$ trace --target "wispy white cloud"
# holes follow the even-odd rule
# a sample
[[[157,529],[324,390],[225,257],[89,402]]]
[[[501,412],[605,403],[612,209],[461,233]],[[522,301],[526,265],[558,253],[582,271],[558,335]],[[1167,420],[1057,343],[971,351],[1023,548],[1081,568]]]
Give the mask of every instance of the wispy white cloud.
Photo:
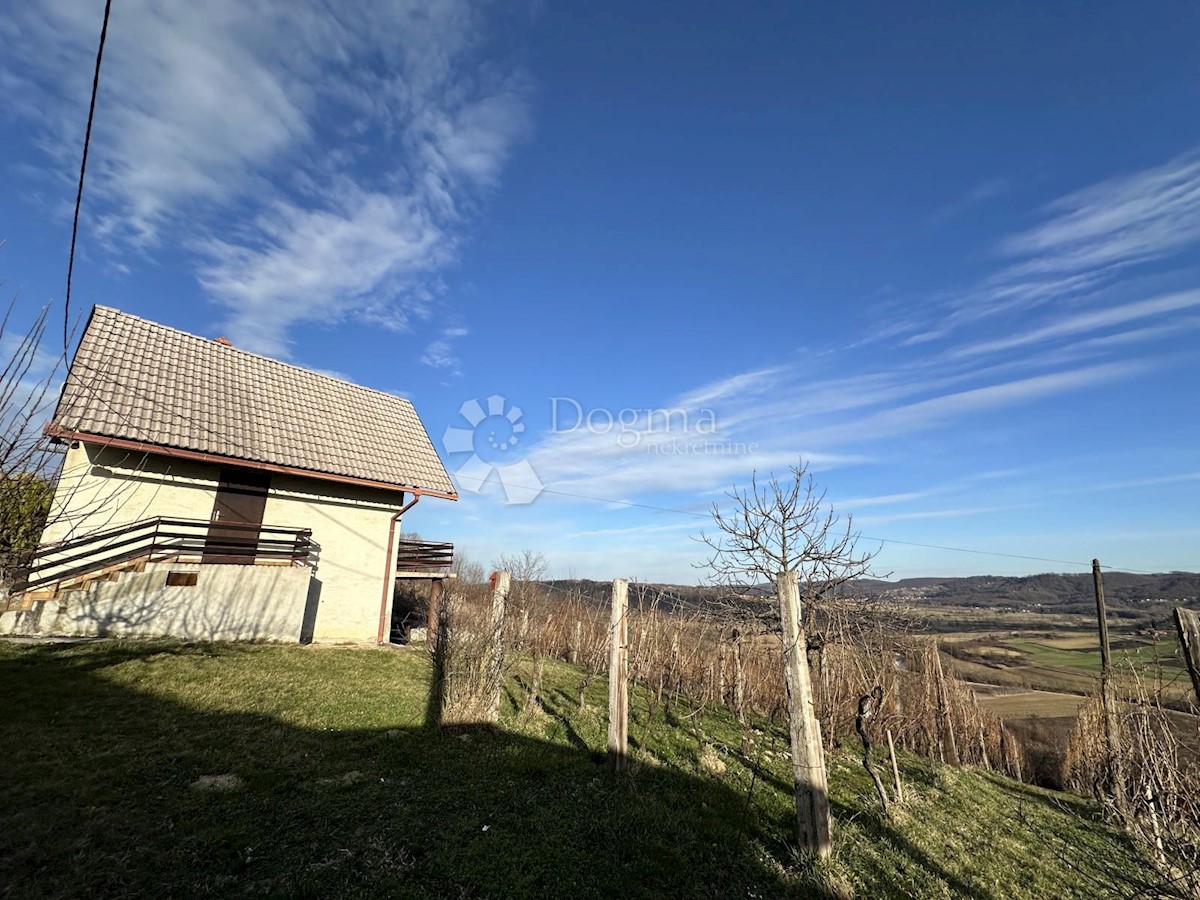
[[[956,507],[879,515],[855,517],[854,526],[865,528],[877,527],[898,522],[935,520],[987,515],[1035,508],[1037,504],[1017,504],[1012,505]]]
[[[696,400],[714,405],[720,429],[713,439],[725,446],[743,447],[741,452],[672,453],[671,445],[695,437],[676,416],[676,427],[664,433],[639,432],[636,442],[622,446],[618,427],[608,431],[579,430],[533,436],[527,459],[548,489],[536,500],[537,522],[567,506],[612,518],[612,526],[593,520],[584,535],[570,533],[573,541],[585,536],[597,542],[596,564],[611,575],[613,561],[644,558],[643,548],[652,547],[653,566],[675,566],[675,573],[688,570],[679,560],[696,555],[686,536],[697,533],[712,500],[721,503],[730,485],[745,485],[752,470],[783,472],[802,455],[812,461],[820,482],[833,488],[854,481],[853,473],[824,474],[866,463],[887,465],[888,448],[900,447],[908,436],[947,428],[958,432],[1003,409],[1006,428],[1024,420],[1029,405],[1146,373],[1154,361],[1124,360],[1046,369],[1045,360],[1016,359],[984,367],[963,367],[943,353],[926,360],[893,366],[884,371],[821,380],[808,361],[727,377],[665,401],[668,407]],[[856,525],[868,532],[892,524],[989,517],[1032,507],[1045,500],[1045,492],[1026,490],[1030,467],[1008,467],[958,475],[942,482],[843,500],[833,490],[829,499],[838,511],[853,514]],[[675,521],[617,503],[595,504],[582,498],[628,501],[692,513]],[[561,543],[554,527],[546,527],[538,545],[556,549]],[[572,546],[566,552],[580,566],[587,557]],[[839,403],[822,402],[826,383]],[[640,396],[629,406],[656,406]],[[629,425],[635,429],[647,425],[643,415]],[[499,491],[483,498],[490,503],[500,503]],[[1021,487],[1003,483],[1020,478]]]
[[[1200,481],[1200,471],[1189,472],[1111,482],[1089,485],[1081,488],[1071,489],[1072,492],[1118,490],[1179,484]]]
[[[676,403],[678,407],[688,409],[700,409],[733,397],[744,398],[763,394],[779,383],[789,370],[788,366],[771,366],[729,376],[703,385],[683,395]]]
[[[581,497],[654,502],[677,507],[716,497],[732,485],[745,483],[751,472],[783,472],[803,456],[818,471],[868,463],[880,444],[903,436],[964,423],[1000,409],[1017,409],[1064,394],[1138,376],[1154,365],[1151,361],[1124,360],[1066,367],[1056,358],[1006,361],[982,368],[960,366],[945,355],[876,372],[828,379],[816,378],[807,363],[761,368],[706,384],[660,404],[641,396],[628,405],[640,411],[623,420],[616,409],[598,415],[593,428],[569,415],[564,429],[533,436],[519,448],[548,491],[542,503],[569,503]],[[839,509],[911,505],[931,497],[963,490],[965,482],[1004,479],[1022,473],[1012,469],[988,472],[933,487],[836,502]],[[712,431],[696,428],[700,409],[713,409]],[[674,412],[649,416],[645,408],[661,406]]]
[[[680,444],[659,442],[622,448],[614,434],[591,434],[581,432],[551,436],[538,444],[528,458],[541,480],[552,490],[587,496],[631,501],[647,494],[684,493],[693,497],[744,480],[752,469],[782,471],[799,457],[796,449],[765,448],[757,446],[729,447],[719,442],[709,449],[693,448],[688,440],[679,438]],[[811,453],[818,464],[834,460],[832,454]]]
[[[1048,220],[1036,227],[1002,242],[1001,251],[1009,255],[1026,258],[1015,270],[1020,273],[1075,272],[1126,266],[1166,256],[1200,239],[1200,155],[1194,151],[1155,168],[1108,180],[1062,198],[1047,206]]]
[[[1112,306],[1061,318],[1033,329],[986,341],[969,344],[954,350],[952,355],[961,356],[998,352],[1098,330],[1200,306],[1200,290],[1189,290],[1150,299]]]
[[[871,459],[870,450],[898,437],[962,423],[1002,408],[1014,408],[1144,373],[1152,363],[1122,360],[1011,377],[1019,362],[960,373],[944,365],[903,367],[880,373],[829,380],[813,379],[803,365],[758,369],[692,390],[665,404],[677,414],[648,420],[645,410],[622,423],[616,411],[598,417],[599,428],[576,427],[537,435],[520,449],[548,491],[544,502],[570,503],[579,497],[637,501],[644,498],[676,508],[714,497],[734,484],[744,484],[751,472],[783,472],[803,456],[818,471],[863,464]],[[958,483],[837,502],[838,509],[912,505],[933,496],[964,490],[965,478]],[[696,432],[697,403],[713,403],[717,428],[710,434]],[[1020,473],[1009,470],[979,474],[974,480],[1001,479]],[[955,381],[974,380],[975,386],[960,390],[948,389]],[[638,406],[655,406],[640,399]]]
[[[1005,177],[992,177],[977,183],[960,197],[936,210],[930,217],[930,223],[940,224],[960,216],[980,205],[1008,193],[1013,188],[1013,179]]]
[[[902,504],[918,501],[942,493],[937,489],[921,491],[914,491],[870,497],[857,497],[836,501],[837,508],[842,510],[853,511],[864,508]]]
[[[873,413],[855,422],[852,429],[877,437],[925,429],[949,420],[954,420],[1002,407],[1021,404],[1133,376],[1147,370],[1148,364],[1132,362],[1120,362],[1095,365],[1013,380],[943,395]],[[835,426],[816,433],[817,438],[849,437],[844,426]]]
[[[478,205],[529,124],[524,80],[516,68],[488,52],[485,6],[465,0],[370,0],[336,8],[314,0],[224,0],[195,4],[127,0],[113,8],[89,169],[89,237],[103,240],[110,253],[149,253],[182,245],[196,254],[199,283],[227,312],[226,328],[238,344],[275,355],[287,355],[291,327],[302,322],[334,323],[352,315],[401,331],[436,314],[439,272],[455,261]],[[79,141],[100,10],[87,0],[50,0],[15,10],[0,27],[9,62],[0,64],[6,95],[24,98],[12,111],[29,115],[51,160],[77,160]]]
[[[681,532],[695,533],[698,529],[696,522],[691,520],[669,524],[653,524],[633,526],[621,528],[598,529],[574,532],[572,537],[633,536],[654,535],[671,532]]]
[[[273,33],[277,22],[255,3],[158,4],[133,0],[115,9],[110,29],[94,136],[90,189],[112,205],[99,219],[109,236],[141,244],[158,242],[162,226],[175,210],[199,201],[223,201],[243,188],[256,168],[308,135],[307,98],[297,89],[303,82],[304,57],[292,58],[293,32]],[[5,19],[5,44],[12,52],[6,73],[32,108],[44,110],[42,143],[58,160],[76,159],[82,131],[90,68],[100,27],[101,8],[81,0],[51,0]],[[297,7],[297,28],[309,15]]]
[[[1053,200],[1039,211],[1037,224],[997,241],[990,271],[984,271],[973,284],[900,303],[894,299],[880,311],[881,322],[867,341],[889,341],[900,347],[921,347],[954,338],[986,321],[990,328],[1019,315],[1027,332],[1031,319],[1047,310],[1084,309],[1108,302],[1103,293],[1146,263],[1167,261],[1200,243],[1200,151],[1194,151],[1144,171],[1108,179]],[[996,341],[977,344],[971,352],[999,352],[1019,345]]]
[[[421,358],[422,363],[433,368],[444,370],[456,375],[460,374],[460,361],[453,349],[453,342],[469,333],[467,328],[459,326],[443,328],[437,338],[429,344]]]

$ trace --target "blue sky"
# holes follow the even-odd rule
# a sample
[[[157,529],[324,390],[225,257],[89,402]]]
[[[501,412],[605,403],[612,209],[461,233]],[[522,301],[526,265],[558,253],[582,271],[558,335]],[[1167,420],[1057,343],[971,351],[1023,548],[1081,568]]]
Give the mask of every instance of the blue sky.
[[[412,398],[440,449],[447,428],[470,432],[443,457],[463,477],[461,502],[423,501],[405,525],[456,544],[481,561],[527,547],[545,552],[555,575],[695,581],[704,510],[731,485],[805,455],[833,503],[870,537],[1157,570],[1197,568],[1200,285],[1200,73],[1194,64],[1200,8],[1190,3],[843,3],[832,9],[790,4],[527,4],[357,2],[346,7],[274,0],[196,4],[115,3],[97,111],[74,287],[76,313],[98,302]],[[62,301],[72,203],[102,2],[54,0],[13,10],[1,23],[0,272],[25,306]],[[900,576],[1069,570],[1070,566],[886,543],[877,568]],[[524,428],[506,449],[505,422],[460,415],[463,402],[493,396]],[[598,427],[571,428],[578,408]]]

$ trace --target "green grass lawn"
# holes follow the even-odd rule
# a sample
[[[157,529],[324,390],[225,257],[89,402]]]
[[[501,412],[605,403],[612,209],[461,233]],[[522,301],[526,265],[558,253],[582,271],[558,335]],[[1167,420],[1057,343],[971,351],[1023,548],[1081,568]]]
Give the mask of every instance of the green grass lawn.
[[[987,775],[939,769],[913,756],[902,759],[909,798],[892,820],[881,819],[868,778],[849,751],[830,760],[836,851],[830,862],[815,866],[789,851],[792,817],[789,765],[783,735],[762,722],[749,757],[741,754],[741,730],[722,710],[691,717],[682,707],[647,718],[647,694],[631,692],[634,767],[615,776],[604,764],[606,683],[595,680],[582,713],[577,700],[583,673],[561,663],[547,666],[542,707],[523,716],[520,667],[509,680],[500,729],[448,734],[424,725],[430,666],[421,652],[148,642],[101,642],[71,645],[1,645],[0,895],[8,897],[124,896],[677,897],[1091,897],[1111,895],[1116,881],[1145,871],[1134,852],[1083,801]],[[233,790],[202,790],[195,784],[207,776],[237,776]]]
[[[1145,643],[1135,646],[1116,648],[1112,651],[1113,666],[1122,676],[1136,669],[1144,678],[1155,679],[1160,671],[1165,681],[1176,681],[1186,677],[1185,669],[1176,654],[1177,645],[1173,642],[1163,642],[1158,644]],[[1101,666],[1101,657],[1098,647],[1069,647],[1057,646],[1052,643],[1027,640],[1010,640],[1006,645],[1022,653],[1031,665],[1072,673],[1083,673],[1098,678]]]
[[[1008,645],[1022,652],[1035,664],[1099,673],[1101,660],[1098,648],[1066,648],[1029,640],[1012,640]],[[1115,649],[1112,654],[1114,666],[1121,668],[1136,666],[1142,669],[1158,664],[1173,671],[1181,669],[1181,665],[1174,655],[1175,647],[1164,643],[1159,645],[1146,644],[1136,648]]]

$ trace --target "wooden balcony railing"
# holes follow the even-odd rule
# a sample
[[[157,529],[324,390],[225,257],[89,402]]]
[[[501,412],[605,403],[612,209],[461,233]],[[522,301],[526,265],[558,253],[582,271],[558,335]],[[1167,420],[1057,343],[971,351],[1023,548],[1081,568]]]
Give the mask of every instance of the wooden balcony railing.
[[[397,572],[409,572],[434,573],[443,570],[448,570],[453,564],[453,543],[407,540],[399,540],[397,551]]]
[[[210,521],[156,517],[91,533],[64,541],[40,547],[17,566],[11,592],[18,593],[77,578],[119,564],[141,559],[149,561],[175,560],[205,563],[244,564],[267,562],[301,565],[314,565],[318,551],[310,529],[263,525],[244,525],[222,522],[216,531]]]

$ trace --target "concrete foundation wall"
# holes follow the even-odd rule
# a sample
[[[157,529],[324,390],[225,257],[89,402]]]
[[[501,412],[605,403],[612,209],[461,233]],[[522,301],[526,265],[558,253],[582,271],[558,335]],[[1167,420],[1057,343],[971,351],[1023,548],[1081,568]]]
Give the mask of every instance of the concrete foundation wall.
[[[264,640],[294,642],[301,639],[312,579],[307,568],[288,566],[193,565],[160,563],[147,565],[144,572],[123,572],[113,581],[94,582],[85,589],[68,591],[53,599],[36,603],[27,612],[12,611],[0,614],[0,633],[23,635],[129,637],[170,636],[193,640]],[[168,573],[195,573],[196,585],[167,585]]]
[[[272,475],[263,524],[310,529],[319,550],[310,588],[305,588],[309,605],[304,630],[315,640],[375,640],[384,585],[392,585],[395,569],[394,553],[390,559],[386,549],[391,518],[407,499],[404,494],[289,475]],[[43,545],[158,516],[209,520],[219,481],[220,466],[137,453],[85,443],[68,450]],[[304,607],[290,629],[273,630],[300,635]],[[238,607],[236,618],[246,612],[247,597]],[[227,567],[245,570],[277,567]],[[204,613],[211,620],[215,611]]]

